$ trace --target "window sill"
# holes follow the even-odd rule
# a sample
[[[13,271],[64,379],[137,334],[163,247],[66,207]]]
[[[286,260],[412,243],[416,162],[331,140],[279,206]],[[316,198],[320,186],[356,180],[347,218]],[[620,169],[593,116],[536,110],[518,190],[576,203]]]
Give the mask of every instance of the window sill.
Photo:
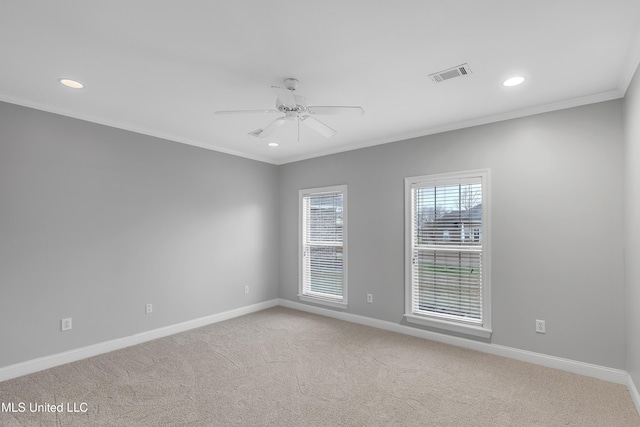
[[[411,314],[404,314],[407,322],[421,325],[443,330],[445,330],[478,337],[487,339],[491,338],[492,330],[479,326],[470,325],[443,320],[419,316]]]
[[[347,309],[347,303],[345,302],[331,300],[323,298],[315,297],[304,295],[299,294],[300,301],[309,302],[316,304],[328,306],[336,308]]]

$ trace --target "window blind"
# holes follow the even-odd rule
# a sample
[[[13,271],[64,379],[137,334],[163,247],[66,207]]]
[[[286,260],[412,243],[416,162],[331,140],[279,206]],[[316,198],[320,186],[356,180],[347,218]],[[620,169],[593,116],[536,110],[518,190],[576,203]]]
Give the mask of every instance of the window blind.
[[[339,192],[306,194],[302,198],[302,294],[339,301],[343,301],[344,271],[344,247],[343,194]]]
[[[413,183],[411,187],[412,207],[412,247],[411,308],[413,313],[473,324],[482,324],[482,258],[483,254],[482,237],[483,220],[482,199],[482,178],[471,177],[451,180]]]

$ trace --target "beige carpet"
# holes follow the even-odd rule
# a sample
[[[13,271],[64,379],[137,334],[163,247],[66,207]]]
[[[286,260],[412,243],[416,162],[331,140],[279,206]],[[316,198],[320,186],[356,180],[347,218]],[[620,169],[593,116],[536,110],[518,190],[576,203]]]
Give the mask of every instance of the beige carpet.
[[[278,307],[0,383],[0,403],[13,404],[16,411],[23,403],[25,412],[0,412],[0,426],[183,426],[568,426],[640,426],[640,419],[625,386],[389,332]],[[37,411],[47,405],[64,404],[62,413]]]

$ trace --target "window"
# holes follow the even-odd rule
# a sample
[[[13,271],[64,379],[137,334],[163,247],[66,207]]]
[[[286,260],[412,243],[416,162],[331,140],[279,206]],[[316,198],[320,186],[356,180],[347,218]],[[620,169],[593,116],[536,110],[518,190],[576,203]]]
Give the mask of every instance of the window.
[[[488,338],[491,334],[490,317],[489,204],[488,170],[461,173],[405,178],[406,242],[406,302],[405,315],[407,321],[447,330]]]
[[[346,273],[347,257],[347,200],[346,185],[306,190],[300,190],[300,283],[299,296],[301,300],[344,308],[347,303],[347,277]]]

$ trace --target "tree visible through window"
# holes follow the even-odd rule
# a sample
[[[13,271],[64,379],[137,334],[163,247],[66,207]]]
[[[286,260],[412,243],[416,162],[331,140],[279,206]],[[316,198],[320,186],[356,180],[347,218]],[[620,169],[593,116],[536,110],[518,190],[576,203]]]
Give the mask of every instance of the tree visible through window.
[[[408,194],[408,217],[407,238],[410,243],[408,254],[407,315],[439,319],[449,322],[456,322],[484,327],[488,323],[488,310],[484,306],[487,283],[485,279],[484,244],[485,214],[487,207],[484,201],[485,173],[466,175],[462,174],[408,178],[406,182]]]

